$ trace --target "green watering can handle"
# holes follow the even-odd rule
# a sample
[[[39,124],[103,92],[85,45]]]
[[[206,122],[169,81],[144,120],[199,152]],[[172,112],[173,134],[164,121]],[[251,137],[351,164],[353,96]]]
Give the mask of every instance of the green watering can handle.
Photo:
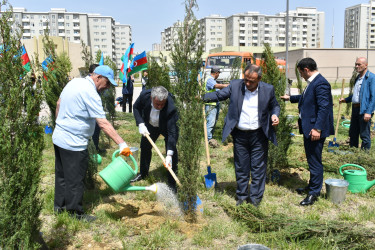
[[[343,176],[342,168],[349,166],[360,168],[362,170],[366,173],[366,170],[361,166],[354,164],[344,164],[346,165],[342,165],[339,170],[340,174]]]
[[[134,174],[136,175],[138,172],[138,166],[136,161],[132,155],[129,155],[129,156],[133,163],[135,168],[134,169]],[[118,153],[119,155],[120,151],[121,150],[117,150],[113,153],[112,157],[112,161],[114,161],[116,158]]]

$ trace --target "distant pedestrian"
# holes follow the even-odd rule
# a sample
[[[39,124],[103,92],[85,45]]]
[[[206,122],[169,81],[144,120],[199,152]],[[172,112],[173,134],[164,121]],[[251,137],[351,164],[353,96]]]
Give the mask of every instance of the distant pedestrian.
[[[145,71],[143,71],[142,82],[142,91],[146,89],[146,86],[148,82],[148,73],[145,69]]]
[[[123,93],[122,111],[125,112],[126,112],[126,105],[128,102],[129,108],[129,113],[132,113],[132,104],[134,88],[134,77],[132,76],[128,76],[126,84],[124,82],[123,84],[122,95]]]

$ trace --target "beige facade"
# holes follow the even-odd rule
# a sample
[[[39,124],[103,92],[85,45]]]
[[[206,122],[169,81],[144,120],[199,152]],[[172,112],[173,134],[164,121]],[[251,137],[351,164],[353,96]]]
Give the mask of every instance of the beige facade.
[[[103,16],[99,14],[93,14],[73,12],[69,12],[63,8],[52,8],[47,12],[30,12],[23,8],[13,8],[13,15],[14,25],[12,28],[16,30],[19,24],[23,29],[23,40],[31,39],[44,34],[48,26],[50,36],[63,38],[69,42],[80,44],[81,40],[91,48],[91,52],[94,59],[99,48],[102,51],[104,56],[109,56],[121,68],[121,59],[118,55],[125,52],[132,40],[131,25],[122,25],[118,23],[110,16]]]
[[[295,65],[297,61],[303,58],[307,57],[311,57],[316,61],[319,71],[327,80],[331,82],[340,81],[344,78],[347,82],[351,77],[354,69],[354,65],[357,57],[366,57],[367,53],[366,49],[297,49],[288,52],[289,70],[289,77],[294,80],[296,80],[295,71]],[[369,70],[375,73],[375,65],[374,60],[369,60]],[[285,58],[285,51],[282,52],[274,53],[276,57],[281,58]],[[375,50],[369,50],[369,58],[375,58]]]
[[[69,42],[61,37],[51,37],[52,41],[56,44],[56,50],[57,54],[66,53],[69,57],[72,64],[72,70],[69,77],[80,77],[79,69],[84,67],[84,62],[81,57],[82,46],[78,43]],[[42,36],[37,37],[33,37],[32,39],[23,39],[21,41],[24,45],[31,61],[31,66],[35,69],[33,65],[33,61],[35,60],[35,55],[37,54],[39,59],[39,63],[43,62],[47,56],[44,53],[43,49]]]
[[[237,47],[237,52],[242,47],[260,47],[267,43],[272,47],[286,47],[286,13],[284,12],[273,15],[267,15],[249,11],[244,13],[236,14],[227,17],[223,17],[219,15],[210,15],[199,20],[200,29],[202,33],[200,37],[205,41],[205,46],[204,51],[208,52],[212,49],[227,46]],[[323,47],[324,41],[325,13],[313,7],[299,7],[295,10],[289,10],[289,48],[318,48]],[[161,34],[161,44],[162,50],[171,51],[171,42],[176,35],[176,24],[172,27],[168,27]]]

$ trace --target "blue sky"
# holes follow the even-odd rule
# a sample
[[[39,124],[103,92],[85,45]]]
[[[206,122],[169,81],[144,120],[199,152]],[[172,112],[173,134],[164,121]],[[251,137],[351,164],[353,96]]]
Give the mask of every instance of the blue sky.
[[[167,27],[172,25],[176,20],[183,20],[184,16],[184,6],[182,0],[111,0],[104,1],[92,0],[8,0],[13,7],[24,7],[29,11],[39,11],[46,12],[53,8],[65,8],[69,12],[97,13],[114,17],[116,21],[125,24],[130,24],[132,28],[133,42],[135,42],[135,51],[138,52],[152,50],[152,43],[160,43],[161,39],[160,33]],[[325,11],[325,38],[324,47],[329,48],[331,45],[332,27],[333,21],[335,27],[334,42],[334,48],[343,48],[344,24],[344,14],[347,7],[362,3],[368,3],[368,0],[289,0],[289,9],[294,10],[298,7],[315,7],[320,11]],[[257,11],[263,14],[273,15],[286,10],[286,0],[197,0],[199,7],[195,12],[197,19],[214,14],[219,14],[226,17],[235,14],[250,11]]]

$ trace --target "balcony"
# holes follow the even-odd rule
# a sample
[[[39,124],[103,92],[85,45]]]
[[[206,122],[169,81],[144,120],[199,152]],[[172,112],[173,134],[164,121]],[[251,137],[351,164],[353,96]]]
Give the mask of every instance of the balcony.
[[[30,22],[30,18],[23,17],[22,20],[22,22]]]
[[[258,24],[258,21],[252,21],[253,24]]]
[[[60,36],[65,37],[65,33],[59,33],[58,36]]]
[[[245,43],[245,40],[239,40],[240,43]]]
[[[23,33],[23,36],[26,37],[30,37],[31,36],[30,32],[26,32],[28,33]]]
[[[64,25],[60,25],[59,24],[58,29],[65,29],[65,26]]]
[[[240,30],[246,30],[246,27],[243,26],[242,28],[240,25]]]
[[[80,34],[81,33],[74,33],[73,35],[74,37],[78,36],[79,38]]]
[[[81,21],[78,19],[73,19],[73,23],[79,23]]]
[[[58,22],[64,22],[65,21],[64,18],[58,18]]]
[[[23,25],[23,29],[30,29],[30,25],[29,24],[27,25]]]
[[[244,20],[240,20],[239,23],[241,24],[245,24],[247,22]]]

